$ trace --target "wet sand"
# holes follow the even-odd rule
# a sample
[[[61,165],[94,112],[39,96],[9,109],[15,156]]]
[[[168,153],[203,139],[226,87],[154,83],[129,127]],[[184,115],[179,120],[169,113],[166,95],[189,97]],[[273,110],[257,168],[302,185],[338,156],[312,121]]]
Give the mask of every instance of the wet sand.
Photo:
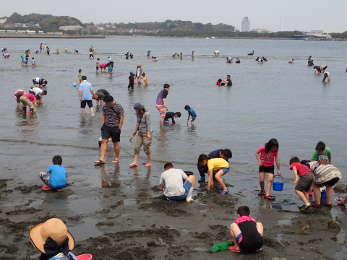
[[[1,230],[0,251],[1,259],[37,259],[38,255],[28,240],[28,229],[37,223],[51,217],[61,217],[68,225],[77,240],[76,253],[92,253],[95,259],[237,259],[271,259],[275,257],[284,257],[288,259],[346,259],[345,232],[347,224],[345,208],[335,207],[330,211],[326,209],[315,210],[314,214],[300,214],[293,199],[288,199],[288,192],[277,193],[277,200],[273,202],[265,201],[257,197],[256,193],[250,190],[240,191],[229,184],[232,194],[224,196],[217,193],[207,194],[197,188],[194,192],[194,201],[192,204],[162,200],[157,185],[161,163],[154,163],[153,172],[142,168],[133,170],[125,168],[130,157],[123,156],[119,166],[108,164],[102,168],[95,169],[87,165],[84,174],[78,172],[79,166],[66,165],[67,170],[73,174],[70,186],[61,192],[42,192],[36,180],[28,180],[8,178],[0,180],[0,197],[1,205],[0,216]],[[236,217],[235,212],[237,207],[246,203],[251,207],[253,216],[265,224],[265,243],[262,251],[254,255],[239,255],[228,251],[211,254],[209,250],[212,244],[229,240],[228,226]],[[52,148],[33,146],[39,153],[43,150],[48,153]],[[14,170],[5,166],[6,175],[11,176]],[[79,152],[74,148],[67,148],[68,152]],[[23,174],[33,166],[22,168]],[[242,183],[250,180],[248,178],[237,180]],[[98,175],[90,177],[89,172]],[[99,186],[95,185],[94,181],[99,181]],[[86,158],[90,156],[86,151]]]

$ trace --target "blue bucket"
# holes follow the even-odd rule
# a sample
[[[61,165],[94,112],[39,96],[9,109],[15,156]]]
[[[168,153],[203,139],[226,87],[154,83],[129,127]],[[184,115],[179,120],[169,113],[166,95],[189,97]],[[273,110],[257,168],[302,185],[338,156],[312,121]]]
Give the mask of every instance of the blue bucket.
[[[284,185],[283,178],[279,176],[277,177],[275,177],[273,184],[273,190],[276,191],[283,191],[284,187]]]

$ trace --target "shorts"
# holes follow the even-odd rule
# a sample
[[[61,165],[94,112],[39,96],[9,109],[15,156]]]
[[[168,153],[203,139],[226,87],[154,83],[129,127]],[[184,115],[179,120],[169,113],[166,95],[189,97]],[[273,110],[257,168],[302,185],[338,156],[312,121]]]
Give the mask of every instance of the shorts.
[[[295,190],[302,191],[309,191],[314,181],[314,175],[310,173],[300,177],[298,181],[298,182],[295,187]]]
[[[120,138],[121,130],[117,127],[111,127],[104,125],[103,125],[101,129],[101,136],[103,140],[109,140],[107,139],[112,138],[112,142],[115,143],[116,143],[120,142]]]
[[[165,106],[163,105],[156,105],[156,109],[158,110],[160,114],[160,118],[163,119],[165,118],[166,114],[166,110],[167,110]]]
[[[224,168],[220,169],[214,172],[216,173],[220,170],[224,171],[223,172],[222,176],[223,176],[229,172],[229,168]]]
[[[82,100],[81,103],[81,108],[85,108],[86,106],[87,103],[88,105],[88,107],[91,108],[93,107],[93,101],[91,100]]]
[[[321,187],[328,186],[334,186],[339,180],[339,178],[335,177],[337,178],[334,178],[326,182],[321,184],[317,184],[317,186]]]
[[[274,166],[259,166],[259,172],[269,173],[274,174]]]
[[[236,240],[242,253],[254,253],[258,250],[263,246],[263,239],[260,235],[255,237],[244,237],[241,232],[241,234],[236,238]],[[241,242],[238,242],[239,241]]]
[[[23,107],[23,109],[27,107],[27,106],[32,110],[36,109],[35,108],[34,104],[29,99],[23,95],[19,98],[19,99]]]
[[[50,174],[47,172],[40,172],[40,178],[45,185],[49,185],[48,182],[49,184]]]
[[[192,120],[192,122],[196,120],[196,117],[192,117],[191,122]]]
[[[113,72],[113,67],[108,67],[108,72],[111,73]]]
[[[185,200],[189,192],[192,187],[192,183],[191,182],[186,180],[183,185],[184,189],[185,189],[185,193],[183,195],[177,196],[167,197],[167,199],[171,200],[180,201]]]
[[[135,144],[135,150],[134,152],[137,156],[140,152],[141,145],[142,146],[144,151],[147,155],[150,154],[151,138],[149,138],[145,135],[139,134],[136,135]]]

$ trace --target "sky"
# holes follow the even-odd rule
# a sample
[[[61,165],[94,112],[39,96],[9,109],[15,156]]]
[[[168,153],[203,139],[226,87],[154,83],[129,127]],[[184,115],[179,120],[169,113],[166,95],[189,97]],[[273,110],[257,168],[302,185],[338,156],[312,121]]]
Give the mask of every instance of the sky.
[[[173,20],[186,20],[205,23],[226,23],[240,28],[241,21],[244,16],[248,16],[251,23],[251,28],[265,28],[273,31],[288,30],[299,30],[303,31],[316,30],[323,30],[327,32],[342,32],[347,31],[347,0],[241,0],[53,0],[32,0],[28,1],[18,0],[13,0],[1,5],[0,12],[0,16],[8,16],[15,12],[22,14],[34,13],[38,13],[73,16],[79,19],[83,22],[92,22],[96,23],[105,22],[143,22]]]

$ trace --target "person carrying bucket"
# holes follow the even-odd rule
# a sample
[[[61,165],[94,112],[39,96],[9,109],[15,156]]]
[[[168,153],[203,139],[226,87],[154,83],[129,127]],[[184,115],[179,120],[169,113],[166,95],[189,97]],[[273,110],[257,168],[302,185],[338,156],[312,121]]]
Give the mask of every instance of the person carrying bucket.
[[[274,198],[271,194],[272,186],[274,175],[274,165],[276,162],[278,176],[281,176],[281,169],[278,151],[279,149],[279,144],[277,139],[271,138],[265,145],[260,147],[256,152],[256,158],[258,162],[259,166],[259,182],[261,190],[258,195],[263,197],[269,200],[274,200]],[[265,176],[267,179],[266,191],[265,188]]]
[[[294,175],[294,179],[295,191],[297,195],[304,203],[304,205],[300,206],[299,209],[302,212],[306,212],[312,207],[310,202],[309,199],[309,195],[308,193],[312,190],[314,181],[314,176],[311,169],[307,166],[306,165],[301,163],[299,158],[297,157],[292,157],[289,162],[290,168],[292,171]]]

